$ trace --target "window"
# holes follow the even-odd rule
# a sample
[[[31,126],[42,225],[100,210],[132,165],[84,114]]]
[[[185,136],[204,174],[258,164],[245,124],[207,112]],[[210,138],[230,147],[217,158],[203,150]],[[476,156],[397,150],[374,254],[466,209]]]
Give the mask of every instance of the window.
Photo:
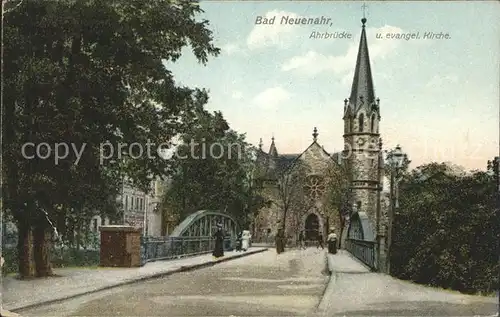
[[[363,132],[364,130],[364,116],[362,112],[359,116],[359,132]]]
[[[105,224],[105,219],[106,221],[105,217],[102,217],[101,220],[101,226],[104,226]]]
[[[136,211],[139,207],[139,199],[140,198],[136,197],[136,203],[135,207],[136,205]]]
[[[128,197],[126,194],[125,199],[125,210],[129,209],[128,208]]]
[[[375,127],[375,115],[374,113],[371,117],[371,132],[374,133],[376,132]]]
[[[362,201],[357,201],[357,210],[360,211],[362,203],[360,202]]]
[[[93,231],[96,232],[98,227],[98,224],[97,219],[93,219]]]
[[[314,199],[312,200],[318,199],[323,196],[325,190],[325,186],[324,181],[320,176],[314,175],[310,175],[307,180],[307,184],[305,186],[310,199]]]
[[[133,210],[134,208],[134,198],[132,197],[130,197],[130,209]]]

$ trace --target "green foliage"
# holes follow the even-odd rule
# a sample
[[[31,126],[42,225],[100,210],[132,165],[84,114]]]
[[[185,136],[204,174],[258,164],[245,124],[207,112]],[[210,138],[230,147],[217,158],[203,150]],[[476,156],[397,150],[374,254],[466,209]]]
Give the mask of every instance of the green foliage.
[[[340,164],[333,162],[329,164],[327,169],[324,174],[326,191],[324,198],[325,199],[324,203],[325,207],[329,210],[336,210],[340,212],[346,212],[348,208],[350,181],[348,165],[346,164]]]
[[[62,249],[52,249],[52,266],[57,268],[68,267],[82,267],[95,266],[99,265],[100,259],[100,251],[95,249],[90,250],[80,249],[79,250],[68,248]],[[5,261],[4,266],[2,269],[2,274],[4,275],[18,272],[18,257],[16,248],[7,248],[3,250],[3,254]]]
[[[32,224],[46,221],[41,210],[47,211],[52,219],[67,218],[71,214],[87,220],[98,209],[100,213],[115,214],[117,209],[115,198],[124,175],[138,187],[147,191],[151,179],[156,176],[166,176],[171,170],[167,160],[159,159],[153,150],[154,159],[145,154],[138,159],[131,159],[127,148],[118,151],[118,144],[140,143],[144,146],[149,142],[155,146],[171,144],[172,138],[190,126],[194,106],[199,99],[206,100],[206,94],[200,90],[176,86],[172,75],[164,66],[165,61],[177,61],[184,47],[189,46],[199,62],[206,63],[209,55],[218,55],[219,50],[212,45],[212,33],[207,29],[208,21],[196,19],[201,10],[194,1],[106,1],[98,0],[66,1],[24,1],[5,15],[4,64],[4,120],[6,124],[4,137],[5,207],[18,223]],[[21,156],[21,146],[27,142],[65,143],[70,147],[69,155],[56,166],[53,156],[46,160],[38,159],[27,160]],[[114,160],[101,161],[100,144],[110,142],[114,147]],[[72,149],[73,144],[78,150],[85,146],[82,156],[76,166],[77,157]]]
[[[400,208],[395,217],[393,242],[391,260],[391,273],[400,278],[412,280],[420,283],[449,288],[469,293],[476,292],[491,292],[498,288],[499,223],[497,218],[498,208],[498,199],[493,177],[487,173],[478,171],[465,175],[456,172],[449,165],[433,163],[418,168],[407,174],[400,183]]]
[[[199,102],[192,125],[182,136],[182,142],[178,147],[173,159],[176,172],[173,177],[171,187],[165,192],[164,205],[170,206],[170,210],[180,220],[199,209],[207,209],[224,211],[231,215],[243,226],[248,226],[252,214],[262,203],[255,189],[252,178],[253,170],[252,148],[245,140],[245,136],[230,129],[228,124],[220,112],[210,113],[203,108],[203,103]]]
[[[82,267],[95,266],[99,265],[100,261],[100,253],[99,249],[94,249],[90,250],[84,249],[66,249],[61,252],[54,252],[53,259],[52,263],[54,267]]]

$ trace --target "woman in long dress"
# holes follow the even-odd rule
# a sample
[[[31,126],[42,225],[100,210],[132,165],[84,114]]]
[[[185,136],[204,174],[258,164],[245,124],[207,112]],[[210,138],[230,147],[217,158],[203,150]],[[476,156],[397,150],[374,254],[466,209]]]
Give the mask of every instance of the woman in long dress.
[[[216,259],[217,258],[224,256],[223,241],[224,243],[224,233],[221,225],[217,225],[217,230],[214,235],[215,241],[215,246],[214,248],[213,255]]]
[[[249,244],[251,236],[250,231],[246,230],[244,230],[242,236],[242,249],[243,251],[247,251],[249,247]]]

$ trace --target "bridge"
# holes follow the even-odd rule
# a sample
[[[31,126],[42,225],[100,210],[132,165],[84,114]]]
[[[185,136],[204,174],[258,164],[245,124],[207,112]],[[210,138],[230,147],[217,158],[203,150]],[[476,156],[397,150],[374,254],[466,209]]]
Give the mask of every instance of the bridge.
[[[232,250],[236,241],[236,237],[239,227],[238,223],[229,215],[218,211],[206,210],[200,210],[185,218],[173,231],[170,236],[156,237],[142,236],[141,247],[141,256],[142,264],[159,260],[177,259],[183,257],[199,255],[212,252],[215,243],[213,236],[217,224],[222,224],[223,229],[226,234],[224,246],[225,250]]]
[[[39,280],[36,284],[7,277],[7,291],[3,298],[9,310],[22,311],[24,316],[39,316],[56,313],[61,316],[90,315],[98,309],[101,314],[108,315],[121,311],[138,316],[171,314],[172,316],[205,315],[207,311],[220,316],[253,315],[257,312],[261,315],[275,316],[285,314],[291,316],[370,316],[374,315],[425,316],[490,316],[496,308],[496,299],[492,297],[465,295],[418,285],[373,272],[377,270],[375,246],[363,213],[352,213],[346,232],[345,249],[334,255],[311,248],[305,249],[292,249],[277,256],[273,249],[253,248],[247,254],[228,252],[222,260],[214,261],[210,255],[202,255],[213,250],[212,234],[217,223],[221,223],[226,232],[226,250],[231,250],[240,227],[232,217],[217,211],[201,210],[189,216],[180,223],[169,237],[143,237],[143,264],[161,259],[170,260],[148,264],[141,268],[72,269],[58,269],[59,285]],[[129,285],[119,291],[102,291],[99,296],[86,294],[125,285]],[[62,306],[61,301],[69,300],[67,295],[79,298]],[[146,284],[140,282],[146,279],[151,280]],[[190,274],[172,274],[186,271]]]
[[[370,268],[373,271],[382,271],[378,258],[377,246],[369,220],[365,213],[361,212],[354,212],[351,216],[347,224],[347,237],[345,240],[345,249],[355,257]]]
[[[185,218],[173,231],[169,236],[157,237],[142,237],[141,246],[141,259],[143,264],[153,261],[175,259],[179,258],[204,254],[212,252],[215,242],[213,238],[213,234],[218,223],[222,224],[223,229],[226,234],[224,246],[227,251],[234,249],[237,234],[240,229],[239,225],[234,218],[229,215],[219,211],[207,210],[200,210]],[[351,218],[348,224],[347,237],[345,241],[345,249],[362,262],[374,271],[378,270],[377,263],[376,244],[370,229],[368,220],[363,213],[354,213]]]

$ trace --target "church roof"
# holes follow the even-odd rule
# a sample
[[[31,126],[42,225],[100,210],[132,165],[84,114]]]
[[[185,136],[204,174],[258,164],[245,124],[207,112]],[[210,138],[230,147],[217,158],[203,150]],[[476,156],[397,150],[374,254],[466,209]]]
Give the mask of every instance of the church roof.
[[[324,147],[319,144],[316,139],[317,135],[317,130],[313,133],[314,138],[313,142],[302,152],[298,154],[284,154],[278,155],[273,136],[269,154],[261,150],[261,145],[259,145],[259,151],[258,151],[256,164],[260,166],[261,173],[259,177],[271,179],[275,179],[280,174],[292,168],[296,161],[308,151],[311,147],[316,146],[320,147],[326,157],[329,157],[336,162],[340,163],[341,152],[338,152],[331,154],[324,149]],[[270,164],[271,161],[275,164]]]
[[[317,146],[321,148],[326,157],[329,157],[336,162],[338,162],[335,158],[339,158],[341,153],[337,152],[332,154],[326,151],[323,146],[321,146],[315,139],[302,153],[298,154],[299,155],[294,154],[295,156],[292,161],[291,159],[285,168],[287,169],[291,169],[297,160],[302,156],[312,147],[316,145]]]
[[[272,142],[270,146],[269,155],[273,157],[278,157],[278,153],[275,145],[274,138],[273,136],[272,138]]]
[[[349,109],[351,114],[355,114],[360,108],[365,107],[370,111],[371,106],[375,101],[375,94],[373,81],[370,63],[368,47],[365,28],[366,18],[361,19],[362,23],[363,23],[356,64],[349,102]]]

